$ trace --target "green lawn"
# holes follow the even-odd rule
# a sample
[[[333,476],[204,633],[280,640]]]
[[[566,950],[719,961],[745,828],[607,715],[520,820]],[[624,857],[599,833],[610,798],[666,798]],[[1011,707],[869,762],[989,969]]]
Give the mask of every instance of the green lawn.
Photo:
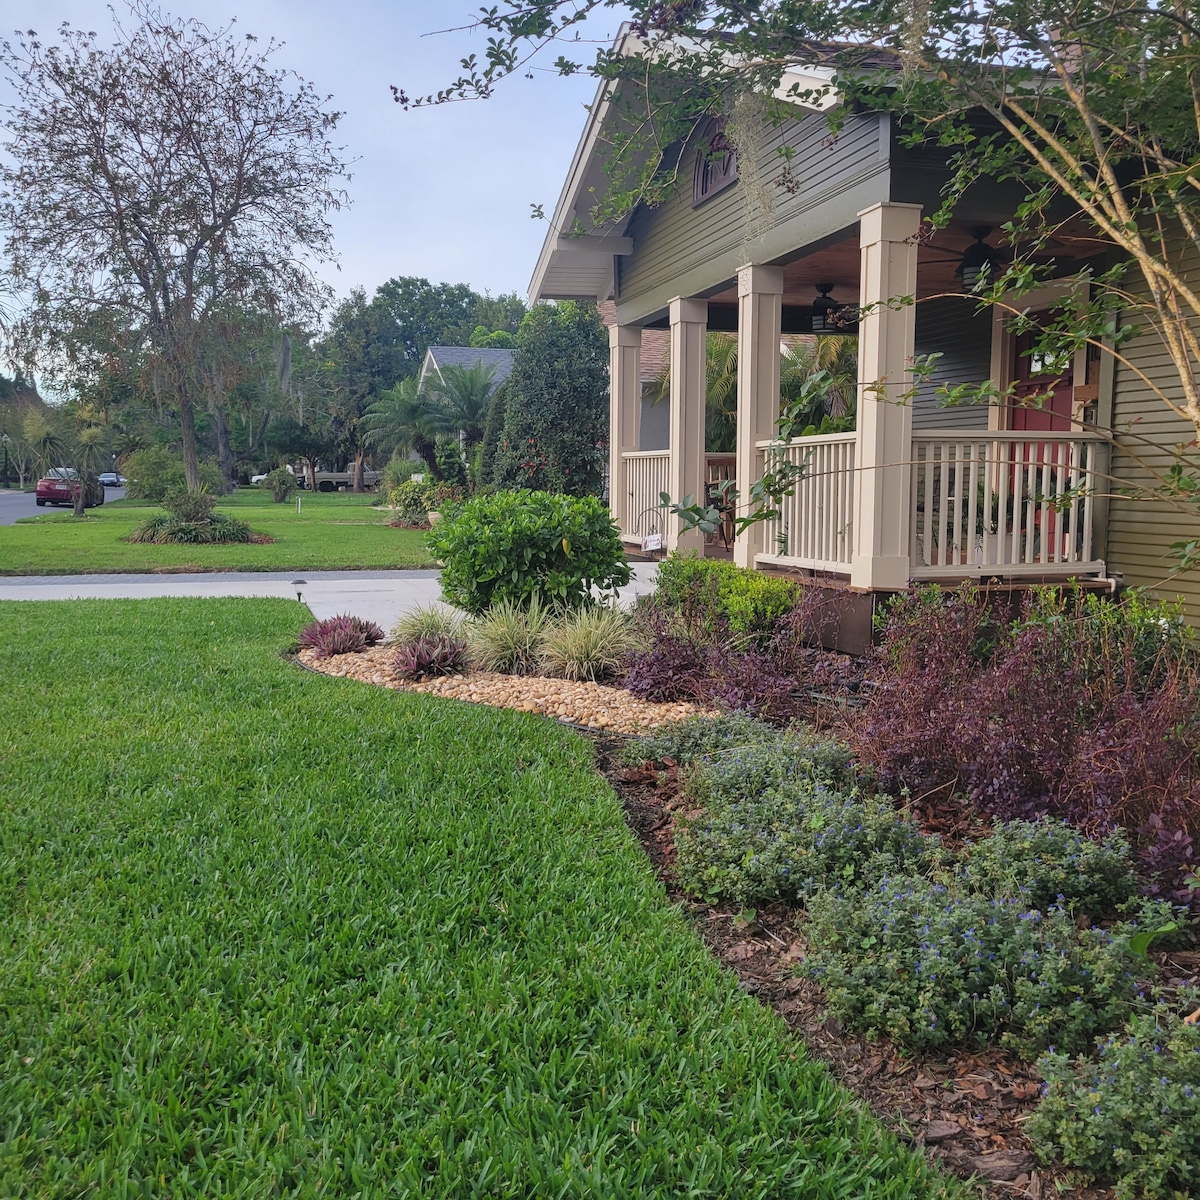
[[[271,544],[204,546],[165,546],[130,544],[123,540],[134,526],[161,509],[149,502],[119,501],[88,511],[85,518],[76,518],[64,509],[46,509],[46,514],[24,519],[13,526],[0,527],[0,575],[202,570],[386,569],[431,565],[422,532],[387,528],[385,511],[371,507],[372,496],[345,494],[304,494],[299,514],[295,501],[275,505],[267,492],[247,488],[222,501],[219,508],[247,521],[253,530],[275,539]]]
[[[740,991],[667,899],[579,736],[534,716],[375,689],[301,672],[280,656],[302,624],[294,602],[241,600],[0,603],[0,669],[6,690],[0,750],[0,1196],[830,1197],[927,1197],[955,1190],[861,1114],[772,1014]]]

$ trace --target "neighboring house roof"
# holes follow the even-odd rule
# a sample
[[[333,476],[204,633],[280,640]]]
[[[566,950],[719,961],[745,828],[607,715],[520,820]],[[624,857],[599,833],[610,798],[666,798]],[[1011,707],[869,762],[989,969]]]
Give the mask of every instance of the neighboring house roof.
[[[645,383],[658,381],[664,373],[670,357],[670,331],[658,329],[643,329],[642,334],[640,364],[640,382]],[[616,325],[616,307],[614,301],[606,300],[598,305],[600,315],[606,327]]]
[[[458,346],[435,346],[428,349],[420,373],[421,385],[432,374],[441,379],[441,370],[448,366],[458,366],[469,370],[480,363],[493,369],[493,386],[499,386],[512,372],[514,351],[510,349],[466,347]]]

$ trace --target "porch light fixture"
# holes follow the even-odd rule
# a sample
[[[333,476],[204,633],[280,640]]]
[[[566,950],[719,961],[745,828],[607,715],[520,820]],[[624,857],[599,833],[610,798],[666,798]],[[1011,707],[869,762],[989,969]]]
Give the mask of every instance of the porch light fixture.
[[[830,294],[834,284],[817,284],[818,297],[812,304],[811,331],[816,334],[825,333],[844,333],[852,329],[855,323],[851,306],[842,304],[831,298]]]
[[[987,244],[985,240],[991,231],[989,227],[976,227],[970,231],[976,241],[965,250],[956,274],[960,277],[964,291],[971,292],[978,290],[1001,262],[1002,257],[1000,252]]]

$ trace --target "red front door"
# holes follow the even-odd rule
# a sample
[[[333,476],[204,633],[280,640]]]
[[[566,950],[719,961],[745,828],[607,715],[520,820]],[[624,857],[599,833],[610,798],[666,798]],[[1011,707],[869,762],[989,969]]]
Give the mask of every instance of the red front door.
[[[1056,360],[1036,347],[1039,335],[1035,329],[1017,337],[1016,351],[1014,400],[1010,410],[1010,428],[1015,431],[1032,432],[1069,432],[1071,428],[1073,387],[1073,365],[1070,358]],[[1050,313],[1034,315],[1036,321],[1040,315],[1049,320]]]

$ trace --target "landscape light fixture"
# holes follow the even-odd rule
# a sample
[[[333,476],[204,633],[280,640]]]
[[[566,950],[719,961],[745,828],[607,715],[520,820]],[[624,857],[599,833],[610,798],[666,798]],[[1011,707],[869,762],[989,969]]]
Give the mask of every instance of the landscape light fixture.
[[[840,303],[829,295],[834,285],[830,283],[816,284],[819,295],[812,305],[811,330],[814,334],[852,332],[857,323],[854,316],[853,306]]]
[[[302,594],[303,587],[307,586],[307,581],[303,579],[296,579],[292,581],[292,586],[295,588],[298,602],[303,603]]]
[[[985,240],[991,231],[990,227],[977,227],[969,230],[976,240],[964,252],[956,275],[960,277],[963,288],[968,292],[978,291],[1002,260],[1000,252],[987,244]]]

